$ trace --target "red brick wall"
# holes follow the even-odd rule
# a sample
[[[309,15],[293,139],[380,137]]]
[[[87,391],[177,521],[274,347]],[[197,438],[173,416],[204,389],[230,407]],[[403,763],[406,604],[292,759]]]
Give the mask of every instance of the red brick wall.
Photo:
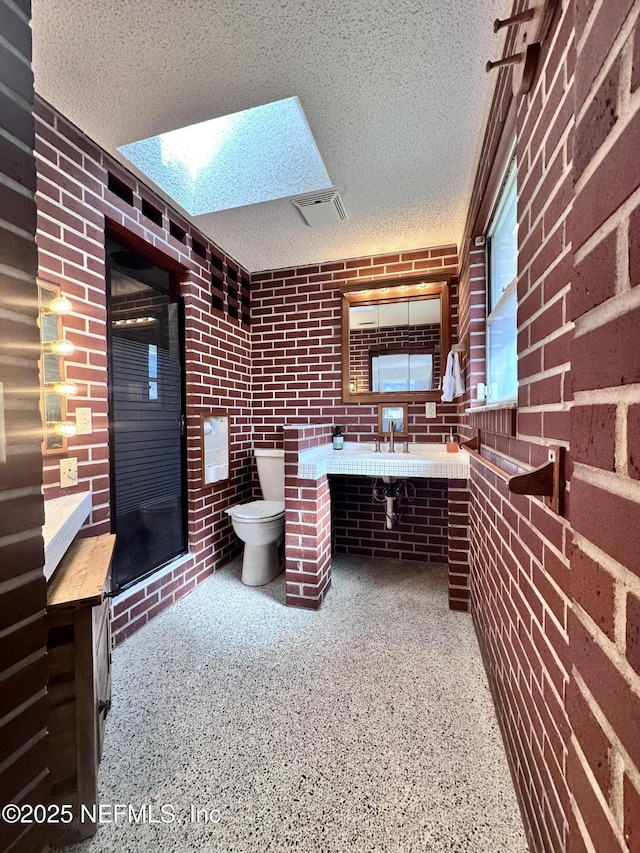
[[[455,245],[409,252],[346,260],[285,270],[274,270],[252,274],[252,318],[254,425],[256,442],[265,446],[278,445],[282,442],[281,426],[284,422],[295,423],[330,419],[344,427],[346,440],[370,440],[377,432],[377,408],[372,405],[344,405],[342,401],[341,368],[340,286],[392,278],[409,277],[430,273],[457,274],[458,260]],[[457,425],[457,406],[438,403],[438,418],[425,420],[424,404],[409,405],[409,433],[422,440],[443,440],[449,428]],[[452,339],[456,341],[457,323],[457,279],[452,284]]]
[[[320,608],[331,584],[331,505],[328,478],[325,474],[317,480],[304,480],[297,477],[299,454],[304,450],[324,444],[328,427],[327,423],[315,425],[285,426],[282,431],[285,456],[285,546],[286,570],[286,605],[314,609]]]
[[[374,480],[370,478],[332,475],[330,481],[332,509],[333,552],[375,557],[393,554],[394,558],[440,564],[447,563],[448,543],[447,480],[415,479],[410,481],[416,489],[415,502],[407,505],[402,520],[391,530],[386,529],[385,506],[374,502],[372,495]]]
[[[510,494],[503,480],[474,460],[471,477],[471,587],[472,611],[492,688],[532,851],[633,851],[640,843],[640,756],[638,640],[638,528],[640,493],[632,455],[637,441],[638,363],[633,337],[638,335],[638,304],[633,269],[639,206],[637,69],[640,65],[639,2],[584,3],[560,1],[529,95],[512,102],[508,72],[500,72],[461,254],[460,328],[472,346],[466,368],[472,387],[468,400],[475,407],[475,384],[485,380],[484,350],[485,278],[484,250],[473,239],[484,233],[511,142],[517,136],[519,205],[518,336],[519,410],[461,415],[465,435],[480,427],[483,447],[506,468],[542,464],[551,443],[568,447],[565,519],[553,515],[544,500]]]
[[[172,273],[176,289],[185,302],[189,557],[177,566],[149,579],[143,588],[115,600],[113,631],[117,643],[236,554],[240,547],[224,508],[251,496],[251,483],[249,289],[249,275],[150,191],[132,177],[67,120],[42,101],[36,101],[36,130],[39,275],[59,285],[73,303],[74,313],[64,318],[66,335],[76,346],[76,352],[66,360],[68,377],[79,386],[79,394],[68,402],[71,418],[77,405],[92,408],[94,434],[70,439],[67,455],[78,458],[79,485],[68,492],[90,489],[93,494],[93,511],[83,534],[97,534],[110,530],[105,271],[105,227]],[[206,488],[201,487],[200,442],[200,414],[221,407],[231,414],[231,480]],[[60,495],[58,457],[45,458],[45,498]]]
[[[257,446],[281,446],[283,423],[331,422],[341,425],[348,441],[368,441],[378,433],[377,407],[373,405],[346,405],[342,403],[340,285],[440,272],[456,275],[458,259],[455,246],[448,246],[403,253],[346,260],[286,270],[274,270],[252,274],[252,315],[254,439]],[[437,403],[437,419],[425,419],[424,404],[409,404],[408,415],[410,439],[442,441],[450,428],[457,429],[457,405]],[[397,542],[379,526],[375,535],[375,547],[397,556]],[[452,311],[451,335],[455,342],[457,330],[457,279],[453,278],[451,295]],[[324,441],[330,441],[332,431],[327,427]],[[357,487],[353,498],[359,500]]]
[[[640,65],[640,2],[622,0],[606,4],[576,3],[575,126],[573,240],[574,281],[569,316],[575,325],[570,352],[574,401],[571,417],[571,443],[574,466],[571,487],[571,521],[573,529],[571,560],[573,603],[568,629],[572,668],[567,704],[573,735],[569,744],[568,779],[576,803],[572,826],[576,849],[640,850],[640,507],[640,352]]]
[[[35,168],[33,152],[34,124],[32,114],[33,88],[31,61],[30,1],[7,2],[0,0],[0,17],[3,39],[0,49],[0,285],[3,311],[0,320],[0,380],[3,390],[4,413],[0,427],[7,441],[0,444],[0,803],[33,804],[48,802],[49,788],[47,752],[48,709],[46,647],[46,587],[43,570],[44,557],[41,527],[43,521],[41,439],[41,425],[38,407],[38,368],[39,334],[37,325],[36,252]],[[46,825],[0,822],[0,850],[30,853],[45,849],[48,836]]]

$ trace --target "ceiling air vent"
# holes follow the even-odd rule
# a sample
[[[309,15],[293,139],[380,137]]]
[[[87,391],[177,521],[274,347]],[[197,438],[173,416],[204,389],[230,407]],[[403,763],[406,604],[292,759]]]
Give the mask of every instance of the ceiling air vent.
[[[336,190],[317,193],[291,200],[304,217],[308,225],[313,226],[336,224],[348,218],[342,199]]]

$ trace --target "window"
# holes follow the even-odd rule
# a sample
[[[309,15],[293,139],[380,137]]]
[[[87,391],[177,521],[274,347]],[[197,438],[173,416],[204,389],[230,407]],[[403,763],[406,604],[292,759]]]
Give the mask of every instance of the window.
[[[487,367],[487,404],[517,400],[517,274],[518,242],[516,165],[514,161],[510,169],[488,229],[488,312],[486,333]]]

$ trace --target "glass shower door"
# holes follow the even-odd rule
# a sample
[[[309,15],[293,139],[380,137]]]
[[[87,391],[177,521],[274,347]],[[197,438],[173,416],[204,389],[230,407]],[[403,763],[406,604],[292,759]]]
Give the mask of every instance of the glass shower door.
[[[165,292],[112,268],[109,309],[111,331],[109,348],[112,499],[112,526],[116,536],[113,570],[114,588],[119,589],[152,572],[186,550],[183,436],[183,384],[180,306]]]

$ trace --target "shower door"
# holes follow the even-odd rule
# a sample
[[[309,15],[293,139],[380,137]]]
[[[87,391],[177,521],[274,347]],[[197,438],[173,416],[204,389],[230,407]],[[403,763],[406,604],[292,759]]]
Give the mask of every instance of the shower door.
[[[113,570],[113,586],[118,591],[150,573],[186,551],[185,473],[183,429],[184,423],[182,306],[169,295],[169,274],[140,260],[141,269],[136,271],[133,252],[117,250],[109,254],[109,371],[112,529],[116,536]],[[125,261],[135,267],[123,272]]]

